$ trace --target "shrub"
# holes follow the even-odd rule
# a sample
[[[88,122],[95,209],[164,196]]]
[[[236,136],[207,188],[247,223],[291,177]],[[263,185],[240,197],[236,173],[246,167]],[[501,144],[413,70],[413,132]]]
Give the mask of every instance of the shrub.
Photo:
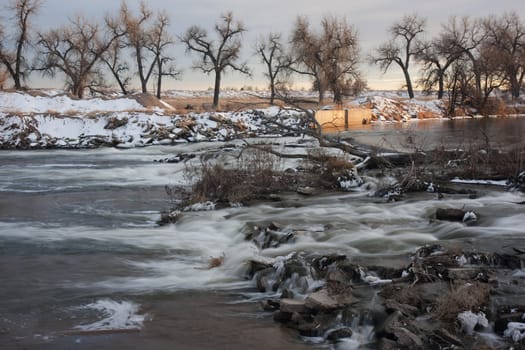
[[[219,203],[241,203],[271,193],[288,189],[288,182],[286,176],[278,171],[277,158],[262,147],[260,148],[247,148],[242,151],[234,167],[229,167],[212,160],[201,160],[199,166],[187,166],[186,171],[186,177],[193,181],[192,191],[189,199],[190,203],[198,203],[208,201]]]

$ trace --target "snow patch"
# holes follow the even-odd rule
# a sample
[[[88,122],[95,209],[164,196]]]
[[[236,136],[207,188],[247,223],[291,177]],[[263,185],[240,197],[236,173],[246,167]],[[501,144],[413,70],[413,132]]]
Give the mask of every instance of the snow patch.
[[[474,212],[470,211],[466,211],[463,218],[462,221],[467,223],[469,222],[473,222],[477,221],[477,216]]]
[[[478,314],[474,314],[472,311],[466,311],[459,314],[457,318],[460,323],[461,323],[463,332],[469,335],[473,334],[476,327],[479,326],[485,328],[489,326],[488,320],[483,312],[479,312]]]
[[[50,113],[69,114],[73,112],[84,113],[89,113],[99,111],[111,111],[115,112],[132,110],[143,111],[148,110],[135,100],[128,98],[121,98],[106,100],[99,98],[80,100],[75,100],[65,95],[51,96],[36,96],[15,92],[0,92],[0,112],[8,113],[13,112],[26,114],[43,113]]]
[[[525,339],[525,323],[517,322],[509,322],[507,326],[507,328],[504,332],[504,337],[510,338],[516,343],[521,341]]]

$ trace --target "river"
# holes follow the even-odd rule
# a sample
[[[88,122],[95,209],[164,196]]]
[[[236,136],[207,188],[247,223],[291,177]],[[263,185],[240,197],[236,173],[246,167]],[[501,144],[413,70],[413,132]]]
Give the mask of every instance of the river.
[[[525,116],[515,116],[513,117],[504,117],[472,118],[411,120],[407,122],[382,122],[363,125],[358,123],[350,126],[350,130],[340,132],[341,137],[350,137],[358,143],[368,145],[373,148],[412,152],[416,150],[429,150],[439,147],[447,149],[468,149],[470,146],[489,143],[491,147],[500,148],[523,147],[525,132]]]
[[[184,165],[154,162],[182,152],[200,152],[215,148],[214,144],[203,143],[124,150],[111,149],[75,150],[4,151],[0,155],[0,334],[0,349],[309,349],[318,348],[355,349],[371,340],[369,332],[356,332],[354,342],[333,345],[312,342],[275,323],[271,314],[261,310],[258,301],[267,296],[256,292],[253,282],[245,278],[250,259],[255,256],[276,257],[299,251],[346,254],[357,261],[405,265],[409,260],[409,253],[422,245],[439,241],[456,242],[475,248],[494,247],[495,235],[502,250],[509,246],[522,246],[525,214],[517,203],[524,200],[522,195],[488,187],[482,189],[483,195],[473,200],[463,196],[451,196],[439,201],[434,194],[421,194],[397,203],[385,203],[370,196],[367,189],[349,193],[336,193],[314,198],[291,197],[282,202],[203,212],[188,212],[178,224],[160,227],[156,224],[161,212],[171,206],[163,186],[179,183],[183,177]],[[304,225],[306,233],[294,243],[260,251],[252,243],[244,241],[243,228],[247,222],[275,221],[285,225]],[[474,226],[429,220],[437,206],[465,206],[480,214],[480,221]],[[214,269],[208,269],[210,257],[225,256],[223,265]],[[366,188],[373,189],[378,180],[367,178]]]

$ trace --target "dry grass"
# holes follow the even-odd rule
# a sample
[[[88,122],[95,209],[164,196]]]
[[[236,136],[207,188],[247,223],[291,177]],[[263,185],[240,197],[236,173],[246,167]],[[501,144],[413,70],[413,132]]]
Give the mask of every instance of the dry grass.
[[[233,167],[226,167],[223,165],[212,161],[202,160],[198,166],[188,166],[186,169],[186,178],[194,180],[194,182],[189,200],[190,203],[200,203],[208,201],[212,201],[216,203],[242,203],[250,200],[255,199],[259,196],[273,193],[288,189],[289,186],[286,180],[286,176],[278,171],[278,161],[277,157],[262,149],[254,148],[244,150]]]
[[[449,323],[454,322],[460,313],[466,311],[471,311],[475,313],[481,311],[482,306],[487,305],[489,299],[491,288],[487,283],[475,282],[473,283],[469,283],[458,286],[452,286],[449,292],[443,295],[437,300],[437,304],[434,313],[437,318]]]
[[[167,97],[162,99],[163,101],[174,107],[181,114],[183,111],[200,113],[213,111],[212,101],[211,97]],[[269,101],[266,99],[257,97],[253,97],[239,98],[240,97],[232,98],[221,98],[220,104],[217,111],[239,111],[256,108],[264,108],[270,106]]]

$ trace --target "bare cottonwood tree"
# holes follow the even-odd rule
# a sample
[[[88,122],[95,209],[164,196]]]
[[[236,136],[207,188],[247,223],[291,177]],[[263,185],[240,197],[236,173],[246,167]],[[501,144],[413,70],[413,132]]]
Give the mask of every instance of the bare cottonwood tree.
[[[155,61],[152,57],[147,65],[148,53],[147,48],[150,41],[149,31],[147,27],[149,21],[153,14],[153,13],[147,6],[145,2],[141,0],[138,15],[133,14],[124,0],[121,4],[120,15],[123,25],[127,41],[127,44],[133,52],[137,66],[138,76],[140,81],[142,93],[147,93],[147,84],[153,72]]]
[[[5,67],[10,76],[13,81],[16,90],[22,89],[22,82],[27,74],[28,66],[24,50],[27,46],[29,41],[31,30],[31,18],[37,13],[41,6],[42,0],[10,0],[8,6],[8,10],[13,13],[12,24],[10,22],[10,28],[13,28],[13,32],[8,34],[5,28],[0,27],[0,61]],[[14,37],[13,48],[6,47],[10,42],[8,35],[10,34]]]
[[[270,95],[270,104],[273,105],[276,97],[278,86],[283,82],[279,80],[279,76],[285,73],[285,69],[290,66],[289,59],[287,58],[280,34],[275,33],[271,33],[266,37],[260,37],[256,44],[255,49],[256,53],[260,56],[261,61],[265,66],[266,70],[264,74],[269,81]]]
[[[485,43],[496,50],[500,68],[505,75],[505,79],[513,98],[519,97],[525,75],[525,25],[516,12],[505,14],[500,17],[493,16],[486,18],[483,23],[487,35]]]
[[[471,104],[481,112],[484,112],[486,103],[491,92],[502,85],[502,77],[499,63],[499,54],[498,50],[490,46],[487,40],[488,34],[483,25],[483,23],[481,19],[474,20],[468,17],[461,18],[451,17],[449,21],[443,28],[443,34],[451,50],[460,55],[469,65],[465,67],[468,73],[472,74],[470,93]]]
[[[421,46],[417,44],[418,36],[424,32],[426,23],[425,19],[421,18],[415,14],[411,15],[405,15],[399,22],[395,22],[390,28],[391,39],[377,48],[371,58],[371,62],[379,65],[384,72],[388,71],[392,63],[396,63],[402,70],[405,80],[408,94],[410,98],[414,98],[413,86],[409,70],[412,58],[417,55],[418,50]]]
[[[308,19],[304,17],[298,17],[293,30],[292,37],[293,64],[292,68],[295,72],[311,76],[319,94],[319,103],[323,103],[325,90],[332,90],[335,103],[341,103],[343,90],[354,81],[360,80],[360,74],[358,69],[359,53],[358,35],[356,30],[348,23],[346,19],[333,16],[324,16],[321,21],[321,32],[316,32],[311,29]]]
[[[191,26],[180,39],[186,46],[188,52],[192,51],[200,55],[201,59],[195,63],[193,68],[200,70],[207,74],[214,73],[215,78],[213,105],[216,109],[219,104],[219,100],[222,74],[229,68],[246,75],[250,75],[250,71],[245,63],[238,63],[240,56],[242,43],[241,40],[242,35],[246,30],[243,24],[240,21],[234,22],[233,13],[229,12],[221,16],[220,21],[215,25],[214,29],[218,37],[217,41],[210,38],[206,30],[198,26]]]
[[[159,99],[161,98],[162,82],[163,77],[177,78],[179,76],[180,72],[176,70],[175,65],[169,63],[173,61],[172,57],[167,55],[167,48],[174,44],[174,39],[168,32],[169,19],[164,13],[158,13],[156,21],[150,31],[150,42],[147,48],[153,55],[156,69],[157,83],[156,95]]]
[[[104,38],[103,32],[98,24],[81,16],[77,16],[71,19],[69,25],[43,33],[39,33],[39,45],[41,50],[37,64],[38,69],[45,75],[53,77],[59,72],[65,75],[71,93],[82,99],[85,90],[93,81],[97,79],[99,72],[97,65],[101,57],[108,49],[116,38],[114,34]]]
[[[420,83],[424,91],[429,92],[437,88],[437,98],[442,100],[445,90],[445,81],[447,72],[451,66],[460,56],[454,49],[450,47],[449,43],[444,39],[442,35],[439,35],[428,42],[419,42],[417,52],[416,58],[422,65],[421,71],[422,75]]]

